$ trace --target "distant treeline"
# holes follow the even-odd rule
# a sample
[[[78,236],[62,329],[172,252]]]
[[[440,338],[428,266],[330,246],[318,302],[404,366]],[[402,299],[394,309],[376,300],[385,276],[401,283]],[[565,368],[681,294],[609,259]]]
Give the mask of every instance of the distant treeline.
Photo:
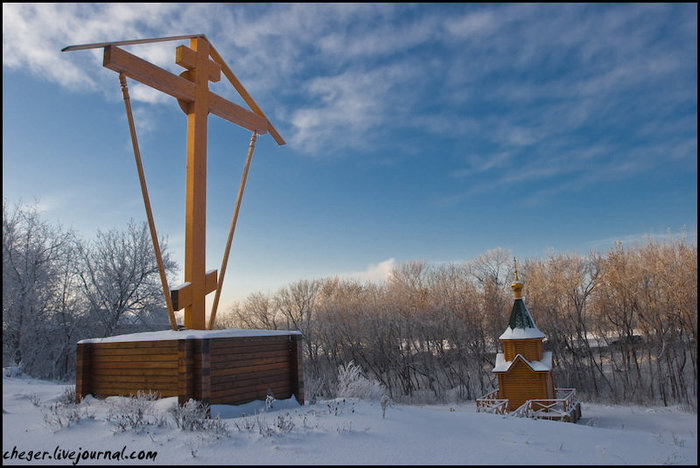
[[[514,298],[509,286],[513,278],[511,253],[497,248],[467,262],[435,265],[414,261],[397,265],[384,283],[334,278],[297,281],[272,294],[255,293],[226,313],[219,312],[219,328],[297,329],[304,335],[306,393],[309,398],[335,395],[339,370],[354,362],[370,380],[380,382],[395,401],[443,401],[478,398],[492,389],[495,381],[491,372],[499,346],[497,339],[506,328]],[[519,277],[525,284],[525,302],[537,325],[548,336],[544,346],[553,352],[557,387],[575,387],[584,399],[615,402],[677,404],[697,408],[697,247],[681,236],[629,246],[617,245],[604,253],[594,251],[584,255],[552,252],[543,258],[519,260]],[[36,207],[3,204],[3,366],[15,366],[31,376],[69,380],[75,373],[75,345],[80,339],[168,328],[155,258],[145,223],[98,233],[92,241],[83,240],[71,231],[45,221]],[[161,240],[165,266],[171,276],[178,269]]]
[[[233,327],[300,330],[305,336],[306,395],[333,395],[339,367],[352,362],[361,367],[367,378],[381,382],[394,399],[409,401],[442,401],[477,398],[492,390],[495,380],[491,372],[499,345],[497,339],[506,327],[514,299],[509,286],[513,279],[512,254],[499,248],[468,262],[436,265],[415,261],[397,265],[383,283],[334,278],[296,281],[273,294],[254,293],[220,320],[220,327]],[[582,399],[649,404],[679,404],[696,409],[697,389],[697,247],[683,238],[647,241],[637,246],[616,245],[606,253],[592,252],[586,255],[551,253],[540,259],[523,259],[518,263],[519,277],[525,284],[525,302],[538,327],[546,334],[545,349],[552,350],[555,363],[555,380],[557,387],[575,387]]]

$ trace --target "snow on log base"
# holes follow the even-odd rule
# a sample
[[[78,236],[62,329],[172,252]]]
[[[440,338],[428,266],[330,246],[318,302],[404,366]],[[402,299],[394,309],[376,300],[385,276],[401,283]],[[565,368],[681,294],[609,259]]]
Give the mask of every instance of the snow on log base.
[[[169,331],[141,333],[80,341],[77,346],[76,395],[80,400],[90,393],[96,397],[136,395],[139,390],[158,392],[162,398],[177,396],[180,405],[192,398],[210,404],[239,404],[266,398],[269,393],[276,399],[286,399],[294,395],[301,405],[304,401],[304,393],[301,333],[293,331],[245,330],[193,330]]]

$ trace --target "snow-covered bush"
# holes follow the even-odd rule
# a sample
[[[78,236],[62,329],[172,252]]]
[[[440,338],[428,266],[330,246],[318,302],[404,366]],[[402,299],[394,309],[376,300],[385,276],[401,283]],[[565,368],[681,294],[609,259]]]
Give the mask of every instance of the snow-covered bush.
[[[178,405],[170,409],[169,412],[173,416],[176,426],[183,431],[192,431],[201,430],[203,425],[202,422],[207,417],[208,407],[200,402],[192,399],[191,399],[182,405]]]
[[[82,404],[76,404],[74,400],[71,402],[66,401],[65,392],[56,402],[40,407],[44,422],[47,426],[54,430],[58,430],[78,423],[84,419],[94,419],[94,415],[90,411],[88,405]],[[41,405],[37,397],[29,398],[35,406]]]
[[[77,399],[75,385],[66,386],[58,401],[61,403],[68,405],[69,404],[77,404]]]
[[[22,375],[22,366],[20,365],[15,365],[11,366],[8,366],[3,368],[3,375],[6,377],[13,378],[18,377]]]
[[[29,395],[27,395],[27,397],[32,404],[37,407],[39,407],[41,403],[41,401],[39,396],[37,393],[33,393]]]
[[[274,402],[276,401],[276,400],[273,395],[272,396],[269,392],[266,397],[265,404],[266,411],[267,410],[273,409]]]
[[[390,397],[386,394],[384,394],[381,398],[380,402],[382,410],[382,418],[385,418],[386,414],[386,409],[390,406],[391,402],[391,401]]]
[[[254,416],[242,417],[232,423],[238,431],[243,431],[255,433],[256,431],[260,436],[269,437],[285,434],[291,432],[296,426],[294,418],[288,411],[278,415],[274,422],[260,414]]]
[[[106,419],[114,424],[116,432],[122,432],[132,429],[140,430],[143,426],[150,425],[161,426],[165,424],[165,419],[154,411],[154,403],[159,397],[159,393],[138,391],[136,396],[129,398],[125,398],[119,397],[113,400]]]
[[[358,398],[372,400],[379,400],[385,393],[385,388],[381,383],[375,380],[371,380],[364,376],[360,367],[356,365],[352,360],[348,364],[339,367],[338,372],[337,397]]]
[[[304,367],[304,386],[305,398],[308,404],[314,404],[319,398],[323,396],[323,387],[324,383],[322,379],[317,377],[313,375]]]
[[[277,416],[276,425],[277,428],[280,433],[285,433],[290,432],[294,429],[295,425],[293,418],[290,413],[284,413]]]
[[[214,419],[210,418],[209,406],[204,403],[191,399],[182,405],[177,405],[169,410],[174,419],[176,425],[180,430],[187,431],[205,431],[217,437],[228,435],[229,429],[225,422],[221,420],[218,416]]]
[[[348,402],[344,399],[340,399],[330,400],[326,402],[326,407],[328,410],[328,414],[336,416],[341,416],[347,411],[348,407]],[[354,414],[355,410],[355,402],[351,402],[349,411]]]
[[[80,408],[75,405],[64,405],[60,403],[54,403],[42,409],[42,413],[45,424],[49,427],[55,430],[70,426],[82,420]]]

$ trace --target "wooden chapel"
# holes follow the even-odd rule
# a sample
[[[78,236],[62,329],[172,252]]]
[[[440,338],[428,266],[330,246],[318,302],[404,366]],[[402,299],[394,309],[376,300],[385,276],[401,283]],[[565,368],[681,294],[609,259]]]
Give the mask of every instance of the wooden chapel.
[[[552,352],[544,350],[545,334],[538,329],[523,299],[524,284],[519,278],[516,263],[514,280],[511,285],[514,295],[514,302],[506,330],[498,337],[502,351],[497,353],[494,367],[492,371],[497,377],[497,389],[477,400],[477,411],[504,414],[509,413],[522,416],[575,422],[581,417],[581,407],[574,388],[556,388],[554,384]]]

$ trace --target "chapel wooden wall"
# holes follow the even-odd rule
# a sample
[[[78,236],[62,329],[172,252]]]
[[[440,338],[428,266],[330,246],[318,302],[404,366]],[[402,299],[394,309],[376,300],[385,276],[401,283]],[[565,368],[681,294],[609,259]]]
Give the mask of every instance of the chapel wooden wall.
[[[504,357],[506,361],[513,361],[516,355],[520,354],[529,361],[538,361],[542,358],[542,354],[544,350],[542,339],[523,339],[521,340],[501,340],[501,344],[503,349]]]
[[[534,372],[521,360],[517,360],[507,372],[498,374],[498,398],[504,399],[508,399],[508,411],[513,411],[519,407],[528,400],[535,399],[552,398],[548,389],[548,379],[551,383],[551,374],[548,372]]]

